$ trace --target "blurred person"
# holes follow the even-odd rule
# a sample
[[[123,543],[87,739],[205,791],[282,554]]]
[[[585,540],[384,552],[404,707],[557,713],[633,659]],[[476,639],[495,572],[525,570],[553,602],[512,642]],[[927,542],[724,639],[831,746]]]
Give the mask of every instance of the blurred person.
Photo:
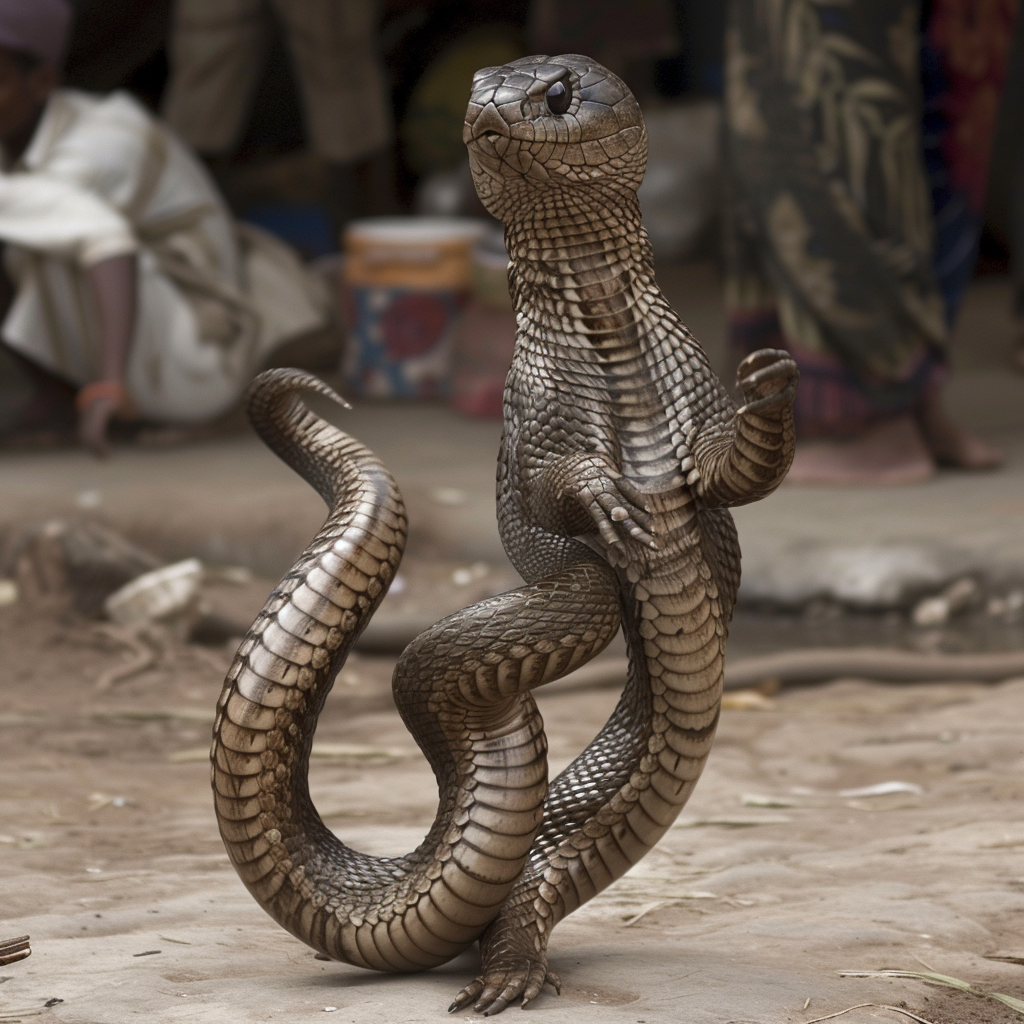
[[[386,76],[377,50],[378,4],[372,0],[176,0],[169,47],[170,74],[163,115],[184,141],[213,162],[229,156],[241,139],[274,33],[283,30],[302,100],[306,134],[313,151],[328,164],[331,181],[331,203],[339,227],[356,215],[391,212],[393,204],[393,173],[387,148],[392,140],[392,113]]]
[[[136,417],[155,422],[187,423],[208,420],[230,409],[265,356],[284,341],[325,326],[326,302],[291,251],[268,235],[233,224],[202,166],[167,129],[125,92],[98,97],[59,87],[59,69],[72,14],[65,0],[0,0],[0,236],[14,293],[2,330],[3,341],[33,373],[37,396],[8,431],[15,437],[52,425],[63,389],[75,388],[78,437],[97,454],[107,451],[109,426],[115,417]]]
[[[941,406],[949,328],[976,260],[990,150],[1015,13],[1016,0],[901,0],[853,0],[844,4],[797,1],[731,0],[726,44],[727,286],[731,340],[743,354],[765,346],[786,347],[800,365],[801,381],[796,403],[798,446],[790,481],[845,484],[907,483],[928,479],[939,465],[985,470],[1001,463],[1000,455],[949,418]]]

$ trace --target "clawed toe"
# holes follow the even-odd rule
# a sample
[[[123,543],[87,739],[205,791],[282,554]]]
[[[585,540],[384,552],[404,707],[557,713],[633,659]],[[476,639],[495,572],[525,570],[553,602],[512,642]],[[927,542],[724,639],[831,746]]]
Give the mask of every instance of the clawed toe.
[[[539,995],[545,984],[550,984],[558,994],[562,990],[559,978],[547,970],[543,963],[529,961],[507,970],[491,972],[477,978],[463,989],[449,1007],[449,1012],[456,1012],[473,1003],[473,1011],[486,1017],[494,1016],[519,999],[523,1009]]]
[[[449,1013],[457,1012],[476,1000],[480,995],[484,988],[484,983],[482,978],[476,978],[461,990],[448,1008]]]

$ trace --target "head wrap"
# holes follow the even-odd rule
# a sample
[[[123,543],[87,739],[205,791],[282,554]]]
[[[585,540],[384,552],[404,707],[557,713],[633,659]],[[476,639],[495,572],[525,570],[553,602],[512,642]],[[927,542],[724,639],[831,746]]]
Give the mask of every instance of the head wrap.
[[[72,7],[64,0],[0,0],[0,46],[30,54],[46,63],[57,64],[62,60],[72,16]]]

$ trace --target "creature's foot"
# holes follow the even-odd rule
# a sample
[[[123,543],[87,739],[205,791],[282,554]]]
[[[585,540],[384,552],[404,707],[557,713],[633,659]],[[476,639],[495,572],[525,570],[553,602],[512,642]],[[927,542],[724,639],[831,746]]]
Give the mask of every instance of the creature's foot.
[[[855,438],[812,441],[798,443],[793,463],[787,478],[789,484],[862,485],[903,485],[923,482],[934,475],[936,468],[932,455],[925,443],[914,417],[907,414],[877,424]]]
[[[545,984],[552,985],[556,993],[560,993],[561,984],[559,978],[548,969],[545,955],[515,953],[491,957],[480,975],[460,992],[449,1008],[449,1012],[460,1010],[472,1003],[474,1011],[487,1016],[496,1015],[517,999],[521,999],[521,1007],[525,1008],[541,991]]]

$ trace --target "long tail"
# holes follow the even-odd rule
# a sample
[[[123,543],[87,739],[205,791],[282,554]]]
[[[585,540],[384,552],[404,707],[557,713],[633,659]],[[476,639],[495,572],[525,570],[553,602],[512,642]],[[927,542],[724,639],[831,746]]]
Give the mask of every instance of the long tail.
[[[327,829],[310,801],[307,779],[309,754],[317,717],[348,652],[383,597],[398,567],[406,537],[406,513],[394,480],[370,451],[308,410],[298,396],[305,390],[341,401],[324,383],[297,370],[272,370],[255,379],[248,392],[248,409],[256,429],[271,448],[315,486],[331,507],[327,522],[272,594],[237,652],[219,701],[211,755],[216,809],[221,834],[237,872],[260,905],[291,933],[333,959],[385,971],[416,970],[446,962],[467,947],[493,918],[520,873],[540,822],[547,785],[546,750],[542,724],[528,689],[569,672],[603,648],[618,629],[615,578],[598,564],[582,564],[445,618],[408,647],[395,672],[395,701],[438,778],[440,801],[435,823],[419,848],[402,858],[375,858],[353,851]]]

